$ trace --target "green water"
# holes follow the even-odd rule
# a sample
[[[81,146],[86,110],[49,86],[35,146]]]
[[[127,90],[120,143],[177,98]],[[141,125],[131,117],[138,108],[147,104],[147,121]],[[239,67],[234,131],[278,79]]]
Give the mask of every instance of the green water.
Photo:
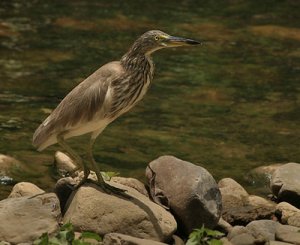
[[[47,115],[72,88],[104,63],[114,60],[118,60],[139,35],[150,29],[160,29],[171,34],[207,41],[204,46],[163,50],[155,54],[156,71],[153,84],[145,98],[131,111],[111,124],[98,139],[95,148],[95,156],[104,171],[119,171],[121,175],[134,177],[144,180],[144,170],[148,162],[162,155],[169,154],[194,163],[199,163],[210,171],[217,180],[224,177],[232,177],[245,185],[250,192],[259,193],[259,189],[244,180],[248,172],[258,166],[276,163],[300,162],[299,91],[300,63],[300,4],[298,0],[282,1],[186,1],[176,4],[172,1],[81,1],[39,0],[17,1],[1,0],[0,5],[0,153],[11,155],[26,164],[26,171],[19,171],[14,177],[16,181],[30,181],[48,190],[52,189],[55,181],[50,175],[54,152],[60,147],[53,146],[41,153],[35,151],[31,144],[32,133]],[[86,136],[70,140],[73,147],[81,152],[87,142]],[[0,197],[6,196],[12,186],[0,186]]]

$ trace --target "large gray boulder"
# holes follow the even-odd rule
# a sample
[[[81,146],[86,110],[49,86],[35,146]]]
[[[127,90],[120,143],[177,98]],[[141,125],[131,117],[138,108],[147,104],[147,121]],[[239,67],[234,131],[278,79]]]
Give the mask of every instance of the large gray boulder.
[[[179,159],[172,156],[163,156],[151,162],[150,162],[146,170],[146,175],[150,188],[150,192],[153,200],[170,209],[177,219],[181,229],[186,233],[190,233],[193,229],[198,228],[204,225],[209,228],[214,228],[217,224],[220,218],[222,205],[220,191],[214,179],[208,171],[202,167],[193,164]]]
[[[46,232],[50,234],[56,232],[59,228],[59,223],[61,215],[59,201],[54,193],[50,193],[44,194],[31,198],[27,197],[28,196],[22,197],[3,199],[0,203],[0,241],[6,241],[14,244],[21,243],[30,243],[32,242]]]
[[[175,219],[171,214],[158,205],[153,202],[147,197],[131,187],[111,182],[110,185],[126,190],[126,193],[132,198],[123,198],[105,193],[97,186],[93,184],[86,184],[79,188],[70,198],[63,220],[65,222],[71,222],[76,230],[88,231],[92,231],[102,235],[114,232],[116,232],[143,239],[148,239],[158,241],[168,241],[176,230],[177,226]]]
[[[281,166],[277,169],[275,171],[272,176],[271,183],[270,185],[273,193],[277,197],[279,201],[285,201],[297,207],[298,208],[300,208],[300,164],[298,163],[288,163]]]

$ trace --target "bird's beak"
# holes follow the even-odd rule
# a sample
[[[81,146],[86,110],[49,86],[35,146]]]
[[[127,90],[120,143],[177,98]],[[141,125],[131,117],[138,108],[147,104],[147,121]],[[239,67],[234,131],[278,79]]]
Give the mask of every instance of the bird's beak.
[[[178,46],[187,46],[198,45],[202,43],[200,42],[195,40],[183,38],[181,37],[179,37],[170,36],[166,38],[164,42],[166,45],[167,46],[175,47]]]

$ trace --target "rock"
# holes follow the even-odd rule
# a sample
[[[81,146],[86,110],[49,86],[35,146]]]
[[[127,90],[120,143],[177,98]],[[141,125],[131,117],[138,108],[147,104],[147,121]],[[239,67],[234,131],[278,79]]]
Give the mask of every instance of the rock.
[[[20,166],[20,162],[14,158],[13,157],[1,154],[0,155],[0,176],[10,175],[8,174],[10,173],[12,168],[18,168]]]
[[[255,243],[255,238],[253,236],[248,233],[244,233],[240,234],[234,237],[229,241],[234,245],[254,245]]]
[[[289,218],[299,212],[300,212],[300,210],[295,207],[292,205],[286,202],[281,202],[276,205],[276,211],[280,213],[280,219],[282,223],[286,224]]]
[[[0,221],[0,240],[6,241],[14,244],[17,243],[32,242],[46,232],[51,234],[57,231],[59,227],[60,213],[59,201],[54,193],[49,193],[41,195],[32,198],[22,197],[11,198],[0,201]]]
[[[61,208],[64,212],[64,208],[66,203],[74,188],[79,182],[81,177],[83,177],[83,172],[80,172],[75,178],[67,177],[62,178],[58,180],[55,186],[55,192],[60,200]],[[148,197],[148,193],[143,183],[138,180],[133,178],[117,177],[112,177],[111,180],[112,182],[122,184],[133,188],[140,192],[142,194]],[[97,180],[95,173],[92,170],[89,178],[94,179],[92,180]]]
[[[184,241],[178,236],[177,235],[173,235],[172,238],[173,240],[172,245],[185,245]]]
[[[288,220],[287,224],[293,226],[300,227],[300,213],[299,213],[295,214],[296,215],[290,217]]]
[[[261,166],[260,166],[252,170],[251,173],[256,174],[260,176],[265,176],[270,182],[273,173],[281,166],[283,165],[281,164],[271,164],[273,165]]]
[[[290,204],[286,202],[282,202],[278,204],[277,204],[275,213],[278,215],[281,222],[281,223],[290,225],[300,227],[300,210]]]
[[[259,196],[253,195],[249,195],[248,200],[249,203],[254,206],[269,206],[274,212],[276,205],[275,203],[268,200]]]
[[[229,178],[221,179],[218,185],[219,185],[222,196],[223,208],[222,216],[224,220],[228,222],[233,225],[245,225],[254,220],[261,219],[267,219],[271,218],[274,214],[275,210],[275,204],[263,198],[253,195],[249,196],[245,189],[235,181]]]
[[[65,207],[66,203],[73,191],[77,183],[73,178],[69,177],[65,177],[58,180],[55,185],[54,191],[59,199],[62,212],[64,215]]]
[[[260,197],[261,196],[250,195],[248,200],[250,205],[251,206],[252,206],[254,210],[253,211],[258,214],[254,216],[256,220],[257,219],[269,219],[274,217],[275,210],[276,204],[273,202],[264,198]],[[257,212],[254,211],[256,210]]]
[[[76,184],[79,184],[84,177],[84,172],[82,171],[79,172],[78,170],[76,173],[76,176],[74,177],[72,177]],[[88,179],[90,179],[96,181],[97,181],[97,177],[95,172],[94,171],[90,171],[90,173],[88,177]],[[104,180],[106,180],[105,177]],[[102,176],[103,178],[103,175]]]
[[[281,164],[271,164],[273,165],[264,166],[260,166],[250,171],[251,172],[246,173],[245,177],[244,177],[247,182],[254,186],[255,186],[256,189],[259,189],[260,193],[264,193],[268,194],[270,191],[269,187],[272,175],[277,168],[283,165]]]
[[[84,176],[84,172],[82,171],[76,171],[76,173],[74,173],[75,177],[64,177],[58,180],[56,183],[54,192],[56,193],[60,201],[61,209],[64,214],[66,203],[73,191],[83,178]],[[97,179],[96,175],[94,171],[91,171],[89,177],[88,175],[88,179],[90,179],[94,181],[97,181]]]
[[[74,162],[69,156],[62,152],[58,151],[55,154],[55,163],[56,167],[59,172],[60,173],[64,176],[68,174],[69,174],[74,177],[76,176],[75,171],[77,168],[76,164],[74,164]]]
[[[278,223],[278,222],[270,220],[256,220],[258,221],[253,221],[249,223],[246,227],[249,232],[250,233],[255,237],[253,238],[260,239],[266,241],[271,241],[275,240],[275,235],[276,227],[281,224]]]
[[[230,231],[227,236],[227,237],[229,240],[233,239],[233,237],[237,236],[244,233],[248,233],[248,229],[247,231],[246,227],[242,226],[234,226]]]
[[[276,241],[270,241],[269,245],[292,245],[294,244],[284,242]]]
[[[22,172],[23,167],[21,163],[21,162],[10,156],[0,154],[0,184],[11,184],[15,183],[13,176],[14,174],[17,170],[21,170]]]
[[[103,239],[103,245],[168,245],[165,243],[163,243],[151,240],[146,239],[142,239],[126,235],[118,233],[108,233],[110,234],[106,234]]]
[[[278,226],[277,226],[275,235],[276,239],[277,240],[298,245],[300,244],[300,231],[299,227],[297,227],[286,225],[280,225]]]
[[[4,241],[0,241],[0,245],[10,245],[11,243]],[[19,245],[19,244],[18,243],[18,245]]]
[[[27,182],[21,182],[17,184],[13,187],[13,188],[9,196],[7,197],[10,198],[20,197],[27,196],[32,196],[40,194],[45,193],[45,191],[41,189],[37,186],[31,183]]]
[[[233,227],[232,226],[232,225],[227,222],[221,217],[216,228],[218,229],[216,230],[221,230],[222,232],[229,233]]]
[[[55,244],[50,243],[52,244],[50,244],[49,245],[76,245],[74,244],[81,245],[103,245],[102,241],[98,241],[92,238],[89,238],[85,237],[79,242],[74,242],[66,244],[65,243]],[[83,238],[82,237],[82,233],[80,232],[76,232],[75,230],[74,235],[74,240],[79,239]],[[33,245],[43,245],[44,244],[35,244]],[[45,244],[44,245],[48,245],[48,244]]]
[[[163,205],[170,207],[173,214],[177,217],[177,221],[180,227],[184,232],[189,234],[193,229],[201,227],[203,225],[208,228],[214,228],[217,224],[220,217],[222,203],[219,189],[214,179],[208,171],[201,167],[179,159],[172,156],[162,156],[148,164],[146,171],[146,175],[150,188],[151,195],[155,202],[159,202]]]
[[[285,201],[297,207],[298,208],[300,208],[300,164],[296,163],[287,163],[280,167],[273,173],[270,186],[274,195],[277,196],[279,201]]]
[[[142,194],[148,197],[150,197],[149,196],[144,184],[140,181],[136,179],[132,178],[119,177],[119,176],[117,177],[112,177],[110,181],[121,184],[127,186],[128,186],[136,190]]]
[[[92,231],[102,235],[113,232],[116,232],[140,238],[158,241],[166,241],[170,239],[177,227],[174,217],[168,212],[158,205],[150,201],[146,196],[141,194],[134,189],[126,186],[111,182],[110,185],[126,190],[126,193],[132,197],[131,199],[123,198],[103,193],[99,187],[93,184],[86,184],[79,188],[69,200],[69,205],[63,219],[64,222],[71,222],[75,229],[85,231]]]
[[[232,243],[225,237],[221,238],[220,240],[222,243],[222,245],[232,245]]]
[[[243,187],[238,183],[234,180],[230,178],[224,178],[219,181],[218,186],[219,186],[222,197],[223,209],[227,209],[231,207],[234,203],[234,205],[238,205],[238,204],[242,205],[248,202],[248,199],[249,195]]]
[[[228,222],[233,225],[245,225],[254,220],[264,219],[268,219],[272,217],[274,212],[270,209],[265,207],[253,206],[249,204],[240,207],[238,206],[230,208],[232,209],[225,210],[223,214],[223,218]]]
[[[66,244],[62,243],[58,244],[52,244],[52,243],[50,244],[49,245],[73,245],[77,244],[78,245],[103,245],[102,241],[98,241],[92,238],[90,238],[84,237],[86,238],[82,239],[84,241],[78,242],[74,242]],[[79,239],[81,238],[82,234],[81,232],[76,232],[75,230],[74,235],[74,240]],[[43,244],[34,244],[35,245],[43,245]],[[48,245],[48,244],[44,244],[45,245]]]

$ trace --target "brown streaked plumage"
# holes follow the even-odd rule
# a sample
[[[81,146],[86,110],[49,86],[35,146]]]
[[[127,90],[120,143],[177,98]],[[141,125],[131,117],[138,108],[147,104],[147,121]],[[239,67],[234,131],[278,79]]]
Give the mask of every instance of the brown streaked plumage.
[[[93,166],[98,178],[98,183],[105,191],[112,192],[120,192],[120,190],[110,186],[104,182],[92,154],[92,147],[97,136],[103,131],[106,126],[118,117],[132,108],[136,103],[142,99],[148,89],[153,77],[154,67],[150,54],[159,49],[178,46],[199,44],[199,42],[189,39],[173,37],[163,32],[156,30],[147,32],[137,39],[127,53],[122,57],[120,61],[116,61],[105,64],[73,89],[61,102],[37,129],[34,134],[33,139],[33,144],[38,150],[42,150],[55,143],[59,143],[76,162],[84,168],[84,176],[83,183],[87,178],[90,171],[85,162],[66,144],[65,139],[89,133],[91,134],[91,139],[88,151],[89,160]]]

